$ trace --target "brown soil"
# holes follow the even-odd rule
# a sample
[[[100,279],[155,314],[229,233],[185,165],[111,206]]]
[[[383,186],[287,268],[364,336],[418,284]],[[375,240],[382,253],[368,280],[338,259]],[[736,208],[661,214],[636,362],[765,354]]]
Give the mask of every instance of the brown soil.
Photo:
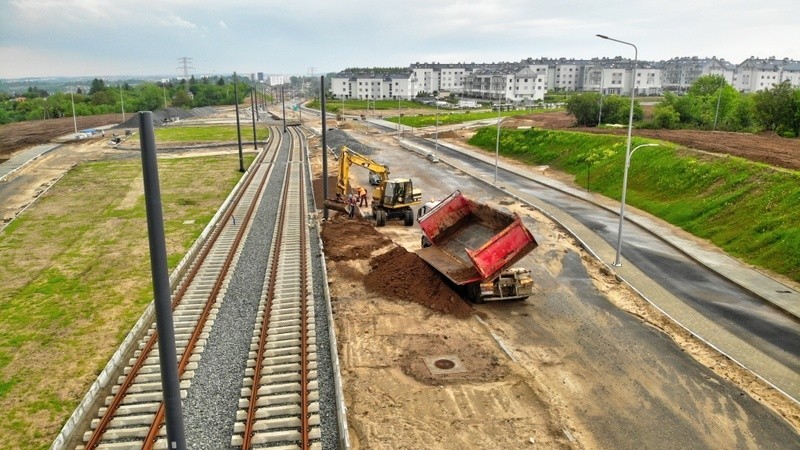
[[[76,117],[74,122],[72,117],[54,119],[30,121],[0,125],[0,160],[7,158],[8,154],[23,147],[45,143],[57,138],[74,132],[76,122],[78,130],[122,123],[122,114],[105,114],[107,115],[85,116]]]
[[[673,130],[661,130],[635,129],[633,135],[677,143],[691,149],[706,151],[718,154],[735,156],[793,170],[800,170],[800,139],[789,139],[780,137],[772,133],[752,134],[717,131]],[[627,134],[627,128],[605,128],[575,127],[573,118],[565,112],[559,111],[508,118],[503,121],[503,126],[509,128],[529,126],[553,129],[568,129],[572,131],[623,135]]]
[[[360,279],[367,291],[376,293],[390,299],[418,303],[434,311],[462,318],[470,317],[473,309],[455,292],[448,286],[438,273],[414,253],[393,244],[393,242],[375,229],[371,223],[361,218],[351,219],[342,214],[338,214],[323,224],[321,233],[327,258],[332,261],[368,260],[369,273],[362,277],[355,276],[352,278]]]

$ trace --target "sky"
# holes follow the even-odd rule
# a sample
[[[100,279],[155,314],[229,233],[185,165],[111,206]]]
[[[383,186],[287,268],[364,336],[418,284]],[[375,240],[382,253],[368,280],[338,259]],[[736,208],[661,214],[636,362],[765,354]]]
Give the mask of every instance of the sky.
[[[796,0],[582,0],[282,0],[0,0],[0,79],[65,76],[105,77],[166,75],[179,76],[183,73],[180,58],[189,58],[190,74],[213,76],[262,72],[269,74],[304,75],[338,72],[350,67],[404,67],[417,62],[460,63],[516,62],[526,58],[557,57],[588,59],[595,57],[636,57],[633,46],[597,38],[599,33],[637,46],[639,60],[656,61],[679,57],[718,57],[737,64],[750,57],[800,59],[800,1]]]

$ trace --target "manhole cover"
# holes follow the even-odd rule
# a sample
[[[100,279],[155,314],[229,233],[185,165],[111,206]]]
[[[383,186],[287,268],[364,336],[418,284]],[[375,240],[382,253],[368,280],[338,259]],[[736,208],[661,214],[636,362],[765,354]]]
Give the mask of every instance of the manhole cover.
[[[439,355],[437,356],[423,357],[423,360],[432,375],[441,375],[467,372],[467,369],[463,365],[459,358],[455,355]]]
[[[438,368],[444,370],[449,370],[455,367],[455,363],[452,361],[448,359],[440,359],[436,361],[435,360],[434,365]]]

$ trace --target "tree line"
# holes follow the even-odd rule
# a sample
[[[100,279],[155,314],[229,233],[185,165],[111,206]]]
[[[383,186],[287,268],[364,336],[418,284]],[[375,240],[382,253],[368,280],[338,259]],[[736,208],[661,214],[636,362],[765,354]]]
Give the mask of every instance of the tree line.
[[[666,93],[663,100],[656,105],[651,119],[645,120],[641,106],[634,101],[634,119],[638,128],[687,129],[718,130],[744,132],[772,131],[784,137],[800,137],[800,89],[793,88],[788,80],[782,82],[762,91],[747,94],[739,92],[720,75],[706,75],[698,78],[684,95]],[[630,98],[616,95],[601,95],[595,92],[587,92],[570,97],[567,101],[567,111],[574,116],[578,125],[593,127],[604,124],[628,124],[630,109]]]
[[[116,113],[127,112],[150,111],[168,107],[180,107],[184,108],[225,105],[231,105],[235,103],[234,85],[232,80],[221,77],[214,79],[203,77],[198,80],[192,76],[188,81],[145,83],[134,86],[124,83],[112,86],[108,85],[101,79],[94,79],[88,92],[84,92],[80,89],[73,93],[56,92],[50,93],[37,87],[30,87],[21,96],[13,98],[8,93],[0,93],[0,124],[22,121],[67,117],[73,114],[73,99],[75,115],[79,116]],[[253,86],[239,80],[236,87],[240,103],[252,91]]]

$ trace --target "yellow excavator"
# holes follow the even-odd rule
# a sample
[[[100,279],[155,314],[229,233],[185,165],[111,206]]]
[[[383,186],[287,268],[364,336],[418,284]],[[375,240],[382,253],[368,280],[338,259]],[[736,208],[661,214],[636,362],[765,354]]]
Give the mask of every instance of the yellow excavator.
[[[354,164],[370,170],[370,184],[375,185],[372,196],[371,209],[377,227],[385,226],[387,220],[398,219],[404,221],[404,225],[411,227],[414,223],[414,211],[413,207],[421,203],[422,193],[421,189],[414,189],[411,179],[405,178],[389,179],[389,170],[388,166],[380,164],[371,159],[343,146],[338,157],[339,165],[336,192],[336,199],[326,199],[325,205],[336,210],[345,211],[346,199],[351,192],[349,174],[350,166]]]

